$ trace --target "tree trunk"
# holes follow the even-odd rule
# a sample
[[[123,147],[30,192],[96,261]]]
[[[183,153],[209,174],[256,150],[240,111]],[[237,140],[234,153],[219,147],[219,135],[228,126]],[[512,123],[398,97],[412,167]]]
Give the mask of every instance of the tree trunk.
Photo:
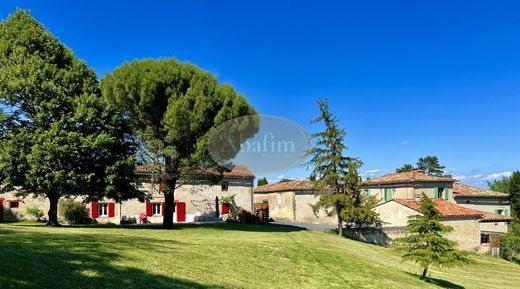
[[[58,222],[58,215],[57,217],[58,210],[58,206],[59,196],[49,196],[48,198],[50,203],[50,207],[48,213],[48,220],[47,225],[50,226],[60,226],[60,224]]]
[[[165,204],[163,220],[163,228],[168,229],[174,228],[173,227],[173,220],[174,206],[175,204],[174,199],[174,195],[175,185],[171,187],[167,185],[167,187],[164,193],[165,200]]]
[[[424,267],[421,278],[419,279],[422,279],[426,278],[427,273],[428,269],[428,267]]]
[[[343,236],[343,222],[342,218],[338,215],[338,234],[339,236]]]
[[[165,204],[163,220],[163,228],[168,229],[173,228],[173,216],[175,203],[174,196],[178,174],[178,167],[177,163],[170,158],[165,158],[165,168],[166,176],[165,183],[166,187],[164,193],[165,200]]]

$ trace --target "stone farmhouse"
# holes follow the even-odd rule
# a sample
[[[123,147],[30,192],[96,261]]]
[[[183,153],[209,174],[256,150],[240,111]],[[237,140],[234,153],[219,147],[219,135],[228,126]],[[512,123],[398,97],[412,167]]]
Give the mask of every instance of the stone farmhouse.
[[[446,237],[457,242],[462,249],[486,251],[489,247],[489,242],[493,237],[507,232],[510,221],[511,223],[509,196],[505,194],[486,190],[459,183],[450,176],[429,176],[419,169],[409,172],[390,174],[362,182],[363,193],[376,197],[380,203],[373,209],[380,214],[380,225],[384,236],[365,236],[367,241],[379,242],[386,241],[405,235],[405,227],[410,216],[418,215],[420,198],[423,193],[432,198],[441,214],[443,223],[452,226],[455,230]],[[336,224],[335,218],[329,217],[323,212],[319,212],[316,217],[309,206],[317,201],[309,181],[301,180],[260,186],[255,188],[254,195],[255,202],[269,202],[270,216],[274,220],[311,223]]]
[[[220,220],[221,216],[229,213],[230,208],[228,204],[218,203],[219,208],[217,213],[217,197],[234,195],[235,206],[252,211],[253,207],[253,187],[255,176],[245,165],[237,165],[231,171],[223,173],[222,180],[216,184],[205,181],[198,180],[181,182],[181,186],[175,191],[175,207],[174,222],[190,222]],[[112,200],[102,200],[98,202],[85,203],[90,210],[91,217],[102,223],[113,223],[118,224],[122,218],[134,218],[139,219],[140,216],[146,216],[148,222],[155,223],[162,223],[164,206],[164,197],[162,193],[160,184],[154,182],[151,172],[147,166],[137,166],[137,172],[141,180],[141,189],[150,196],[149,200],[140,200],[134,199],[119,203]],[[0,221],[22,219],[26,218],[25,208],[36,205],[45,212],[49,209],[49,205],[47,199],[28,197],[24,199],[16,197],[14,193],[0,194]],[[217,172],[209,171],[208,174],[217,174]],[[84,201],[78,197],[77,201]]]

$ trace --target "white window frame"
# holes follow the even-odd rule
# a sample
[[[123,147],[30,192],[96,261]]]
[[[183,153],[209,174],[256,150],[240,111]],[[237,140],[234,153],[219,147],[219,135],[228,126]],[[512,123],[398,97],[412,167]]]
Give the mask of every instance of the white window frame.
[[[157,216],[158,216],[162,215],[162,211],[161,213],[162,207],[162,203],[159,203],[155,202],[153,203],[152,204],[152,215]]]
[[[98,203],[98,216],[101,217],[108,217],[109,214],[108,209],[109,211],[109,207],[108,203]]]

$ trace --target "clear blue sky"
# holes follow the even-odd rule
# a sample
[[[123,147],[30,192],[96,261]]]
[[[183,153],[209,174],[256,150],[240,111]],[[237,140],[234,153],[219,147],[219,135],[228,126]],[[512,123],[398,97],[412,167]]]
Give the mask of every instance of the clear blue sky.
[[[406,162],[415,163],[420,156],[437,155],[452,174],[462,177],[466,182],[483,186],[487,177],[520,169],[520,16],[520,2],[515,1],[370,1],[257,1],[185,1],[87,1],[81,5],[78,1],[1,1],[0,14],[4,19],[18,7],[27,9],[102,77],[125,61],[150,57],[174,57],[192,62],[216,74],[222,82],[232,83],[263,114],[277,115],[292,119],[312,131],[318,129],[308,122],[317,115],[316,98],[328,97],[332,108],[349,134],[346,140],[351,155],[360,157],[366,163],[360,172],[375,175],[387,173]],[[304,177],[308,174],[301,167],[285,173],[287,177]]]

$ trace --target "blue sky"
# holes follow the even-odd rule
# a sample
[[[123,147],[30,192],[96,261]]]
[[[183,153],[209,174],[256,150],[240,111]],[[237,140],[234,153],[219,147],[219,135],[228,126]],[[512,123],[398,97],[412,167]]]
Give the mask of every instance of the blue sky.
[[[520,38],[518,34],[520,27],[520,1],[459,1],[312,1],[187,1],[89,1],[82,4],[77,1],[1,1],[0,14],[3,19],[18,7],[27,9],[102,77],[125,61],[154,57],[175,57],[192,62],[216,74],[222,82],[230,83],[250,100],[260,113],[285,117],[298,122],[311,132],[320,128],[308,122],[318,114],[315,99],[328,96],[331,107],[348,133],[346,140],[350,155],[359,157],[365,162],[361,172],[369,177],[392,172],[404,163],[415,163],[420,156],[437,155],[450,172],[468,183],[485,186],[486,180],[520,169]],[[308,176],[302,167],[283,173],[287,177],[298,178]],[[267,176],[275,180],[280,174]]]

